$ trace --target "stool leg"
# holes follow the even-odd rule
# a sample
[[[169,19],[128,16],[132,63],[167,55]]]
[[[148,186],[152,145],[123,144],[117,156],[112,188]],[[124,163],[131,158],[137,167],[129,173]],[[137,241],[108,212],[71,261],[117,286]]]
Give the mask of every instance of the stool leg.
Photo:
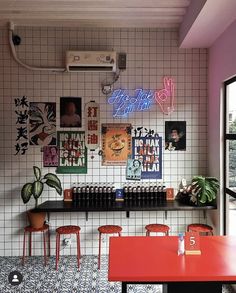
[[[45,267],[47,264],[47,260],[46,245],[46,236],[44,230],[43,232],[43,239],[44,253],[44,263]]]
[[[150,235],[149,231],[146,231],[146,236],[150,236]]]
[[[25,256],[26,242],[26,232],[24,231],[23,246],[23,254],[22,261],[22,265],[24,265],[25,261]]]
[[[77,256],[78,268],[80,268],[80,235],[78,232],[77,237]]]
[[[100,271],[100,265],[101,251],[101,234],[99,231],[99,249],[98,262],[98,268]]]
[[[120,233],[119,231],[118,236],[121,237],[121,232]]]
[[[56,270],[58,270],[59,255],[60,251],[60,235],[61,234],[57,233],[56,238]]]
[[[29,232],[29,256],[33,255],[32,254],[32,234],[33,233]]]
[[[48,255],[50,258],[50,248],[51,250],[50,241],[50,230],[48,227],[48,234],[47,232],[48,238]]]
[[[168,235],[169,237],[169,230],[165,233],[167,237]]]

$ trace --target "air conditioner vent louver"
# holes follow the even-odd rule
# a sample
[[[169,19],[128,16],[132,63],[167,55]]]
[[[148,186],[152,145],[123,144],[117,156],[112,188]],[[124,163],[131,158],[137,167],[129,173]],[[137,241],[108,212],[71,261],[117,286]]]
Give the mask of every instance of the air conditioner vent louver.
[[[111,52],[103,51],[67,51],[66,54],[66,67],[68,72],[89,72],[87,71],[94,72],[115,72],[116,70],[117,57],[116,52],[112,51]]]

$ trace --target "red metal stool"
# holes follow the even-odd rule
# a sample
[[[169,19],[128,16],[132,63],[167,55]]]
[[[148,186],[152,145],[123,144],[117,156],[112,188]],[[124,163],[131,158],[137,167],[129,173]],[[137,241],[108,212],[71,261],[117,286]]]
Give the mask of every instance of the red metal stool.
[[[187,231],[192,232],[190,231],[194,232],[203,233],[207,235],[213,235],[213,228],[211,226],[204,224],[191,224],[187,226]]]
[[[63,234],[76,234],[77,240],[77,255],[78,269],[80,266],[80,257],[81,253],[80,248],[80,232],[81,228],[78,226],[69,225],[67,226],[62,226],[56,229],[56,270],[58,270],[58,266],[60,254],[60,235]]]
[[[115,225],[103,225],[105,226],[101,226],[98,228],[99,234],[99,247],[98,264],[98,269],[100,269],[101,250],[101,238],[102,234],[113,234],[117,233],[120,238],[121,235],[122,227]]]
[[[30,226],[25,227],[24,230],[23,250],[22,264],[23,266],[25,262],[26,246],[26,236],[28,232],[29,234],[29,256],[33,255],[32,254],[32,233],[38,232],[42,232],[43,234],[44,255],[44,261],[45,267],[47,263],[46,246],[46,235],[47,233],[48,247],[48,256],[50,256],[50,234],[49,225],[45,224],[40,228],[34,228]]]
[[[166,235],[167,237],[169,234],[170,227],[166,225],[160,224],[150,224],[145,226],[146,232],[146,236],[150,236],[150,233],[153,232],[158,233],[162,233]]]

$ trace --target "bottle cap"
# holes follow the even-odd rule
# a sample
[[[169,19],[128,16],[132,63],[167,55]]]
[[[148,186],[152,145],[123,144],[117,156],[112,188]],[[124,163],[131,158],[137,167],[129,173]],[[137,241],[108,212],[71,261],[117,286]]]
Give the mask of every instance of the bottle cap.
[[[184,233],[179,233],[178,235],[181,241],[182,240],[184,239]]]

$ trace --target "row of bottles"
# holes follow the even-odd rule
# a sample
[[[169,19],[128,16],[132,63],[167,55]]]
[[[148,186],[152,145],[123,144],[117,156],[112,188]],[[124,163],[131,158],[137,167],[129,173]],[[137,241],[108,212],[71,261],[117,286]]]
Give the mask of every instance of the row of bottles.
[[[96,206],[105,205],[109,205],[113,204],[116,200],[116,189],[113,183],[111,185],[107,185],[103,183],[86,183],[78,184],[74,183],[73,186],[72,193],[73,203],[77,205]],[[133,183],[129,184],[125,184],[123,187],[123,198],[126,204],[130,205],[155,203],[164,202],[166,201],[166,189],[164,185],[156,183],[152,184],[145,183],[137,185],[137,183]]]
[[[72,194],[73,202],[77,204],[84,204],[89,205],[103,203],[107,203],[114,202],[115,200],[116,189],[115,189],[114,185],[109,186],[102,184],[77,184],[77,185],[74,183]]]
[[[123,187],[124,199],[125,201],[132,202],[153,202],[157,201],[158,202],[162,201],[166,201],[166,187],[163,185],[157,185],[145,184],[141,185],[133,184],[129,184],[131,185],[126,185]]]

